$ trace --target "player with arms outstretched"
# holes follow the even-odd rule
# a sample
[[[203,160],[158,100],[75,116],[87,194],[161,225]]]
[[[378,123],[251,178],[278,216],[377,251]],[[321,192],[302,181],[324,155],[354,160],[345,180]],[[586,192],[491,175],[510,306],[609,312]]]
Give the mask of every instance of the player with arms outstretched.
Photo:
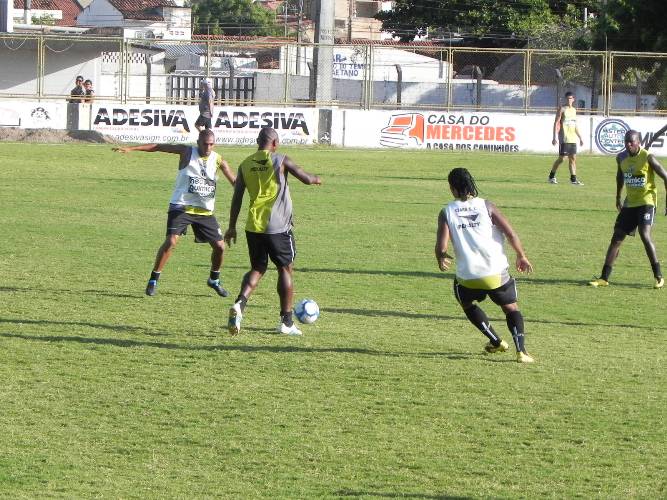
[[[667,173],[657,159],[641,146],[639,132],[630,129],[624,136],[625,150],[617,155],[616,194],[616,206],[618,213],[600,277],[589,282],[590,286],[599,287],[608,286],[613,265],[619,254],[621,246],[626,236],[633,235],[638,231],[655,278],[654,288],[662,288],[665,282],[657,255],[656,248],[651,236],[651,230],[656,212],[657,200],[657,187],[655,183],[655,175],[663,179],[667,196]],[[621,203],[622,192],[624,185],[626,190],[626,199]],[[667,199],[665,213],[667,216]]]
[[[505,236],[516,253],[516,269],[520,272],[532,272],[533,268],[526,256],[519,238],[508,221],[494,204],[478,196],[478,189],[472,176],[466,168],[454,168],[448,175],[449,186],[455,200],[446,205],[439,213],[435,250],[436,260],[441,271],[448,271],[452,257],[446,252],[451,238],[457,263],[454,290],[456,298],[470,322],[490,340],[484,349],[489,353],[505,352],[510,346],[494,331],[486,314],[476,303],[482,301],[488,296],[500,307],[506,316],[506,321],[514,342],[519,363],[531,363],[535,360],[526,352],[524,337],[524,318],[517,305],[516,281],[509,275],[509,264],[503,245]]]
[[[206,284],[224,298],[229,295],[220,282],[220,271],[223,261],[224,243],[220,227],[214,215],[218,171],[221,171],[230,184],[234,184],[235,176],[227,163],[220,155],[213,151],[215,144],[215,135],[210,129],[200,131],[196,147],[180,144],[151,144],[114,148],[114,151],[125,153],[132,151],[157,152],[171,153],[179,155],[178,173],[168,212],[166,237],[157,252],[152,272],[145,290],[146,295],[152,296],[156,294],[158,282],[162,271],[178,242],[181,235],[185,234],[188,226],[192,226],[196,243],[208,242],[212,249],[210,274]]]

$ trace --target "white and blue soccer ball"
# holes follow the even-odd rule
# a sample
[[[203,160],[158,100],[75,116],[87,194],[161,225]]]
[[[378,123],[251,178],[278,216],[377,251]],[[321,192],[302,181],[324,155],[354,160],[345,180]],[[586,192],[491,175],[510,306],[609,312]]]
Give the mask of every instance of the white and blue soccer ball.
[[[296,317],[301,323],[308,324],[314,323],[318,319],[320,312],[318,304],[314,300],[310,299],[304,299],[299,302],[294,308],[294,313]]]

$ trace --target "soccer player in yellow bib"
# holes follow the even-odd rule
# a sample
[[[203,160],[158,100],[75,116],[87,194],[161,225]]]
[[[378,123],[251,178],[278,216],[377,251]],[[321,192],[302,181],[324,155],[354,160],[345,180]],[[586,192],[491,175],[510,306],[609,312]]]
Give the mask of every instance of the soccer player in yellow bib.
[[[577,179],[576,168],[577,141],[583,147],[583,140],[577,127],[576,110],[574,106],[575,97],[572,92],[565,93],[566,105],[559,108],[556,114],[553,129],[553,134],[552,145],[559,144],[559,150],[558,157],[553,164],[547,181],[552,184],[557,184],[556,172],[558,168],[564,160],[564,156],[568,156],[570,176],[570,181],[572,185],[583,186],[583,183]]]
[[[294,323],[292,316],[293,294],[293,262],[296,255],[295,241],[292,229],[292,203],[288,183],[288,173],[306,185],[320,185],[322,181],[319,176],[306,172],[287,156],[276,152],[279,145],[279,136],[273,128],[262,128],[257,138],[258,150],[242,162],[238,170],[230,211],[229,226],[223,238],[229,245],[237,239],[236,225],[244,194],[247,189],[250,199],[249,209],[245,227],[251,268],[243,277],[239,295],[229,312],[228,328],[231,335],[239,334],[243,314],[248,300],[266,271],[269,257],[276,266],[278,271],[277,291],[280,299],[280,321],[276,332],[287,335],[301,335],[302,333]]]
[[[638,230],[655,278],[654,288],[663,288],[665,280],[662,274],[651,232],[657,205],[657,188],[655,182],[655,174],[664,179],[666,194],[667,192],[667,173],[655,157],[640,145],[640,134],[634,130],[630,130],[624,135],[625,150],[617,155],[616,196],[616,207],[619,211],[600,277],[588,283],[592,286],[597,287],[608,286],[612,267],[619,254],[621,245],[627,235],[633,235]],[[621,203],[622,190],[625,185],[627,198]],[[667,216],[667,199],[665,214]]]
[[[509,264],[503,245],[505,236],[516,253],[516,269],[520,272],[532,272],[533,267],[526,256],[519,238],[508,221],[493,203],[479,197],[475,181],[466,168],[454,168],[448,175],[449,188],[456,199],[447,205],[439,212],[435,251],[436,258],[441,271],[449,270],[452,258],[447,252],[450,239],[456,258],[456,276],[454,282],[454,293],[467,318],[489,341],[485,347],[487,353],[505,352],[510,346],[494,331],[486,314],[477,304],[488,296],[506,314],[506,321],[514,342],[519,363],[531,363],[535,360],[526,352],[524,340],[524,320],[517,304],[516,282],[509,274]]]

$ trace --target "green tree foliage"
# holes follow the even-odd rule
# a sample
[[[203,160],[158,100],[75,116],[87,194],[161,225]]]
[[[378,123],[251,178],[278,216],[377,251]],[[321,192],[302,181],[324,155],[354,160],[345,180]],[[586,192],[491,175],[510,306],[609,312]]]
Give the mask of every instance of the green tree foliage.
[[[606,0],[600,8],[599,28],[596,33],[596,48],[600,49],[649,52],[667,52],[667,33],[665,29],[665,19],[667,15],[667,2],[663,0]]]
[[[276,36],[282,33],[281,28],[276,25],[275,14],[260,5],[249,0],[201,0],[193,4],[192,9],[194,32],[198,34],[254,35],[259,36]]]

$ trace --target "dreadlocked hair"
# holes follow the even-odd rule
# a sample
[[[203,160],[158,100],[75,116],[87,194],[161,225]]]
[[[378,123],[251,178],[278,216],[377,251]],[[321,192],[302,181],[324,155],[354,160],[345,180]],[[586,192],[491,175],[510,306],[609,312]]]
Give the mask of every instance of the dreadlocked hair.
[[[448,176],[448,181],[451,187],[462,197],[471,196],[475,197],[478,196],[478,189],[474,179],[470,173],[466,168],[459,167],[451,170]]]

